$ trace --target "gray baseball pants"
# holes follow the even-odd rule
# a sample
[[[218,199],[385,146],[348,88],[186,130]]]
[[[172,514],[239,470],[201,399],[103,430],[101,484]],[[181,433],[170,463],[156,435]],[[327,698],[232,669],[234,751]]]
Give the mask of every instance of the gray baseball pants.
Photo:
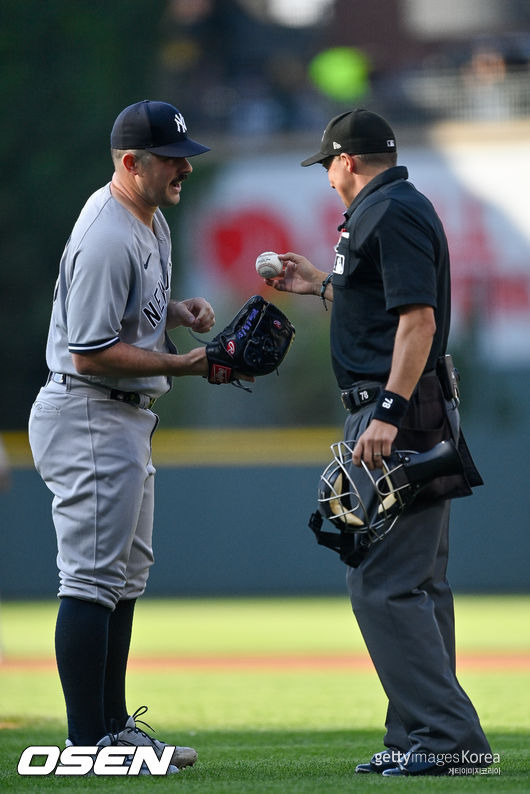
[[[448,558],[450,501],[438,500],[408,510],[384,539],[373,546],[358,567],[347,569],[347,584],[354,613],[389,703],[386,720],[385,746],[403,752],[434,754],[457,753],[465,750],[474,753],[489,753],[490,749],[473,705],[457,680],[455,669],[455,637],[453,597],[446,575]],[[356,439],[369,423],[373,405],[347,417],[345,439]]]
[[[120,599],[135,599],[144,592],[150,567],[153,563],[152,538],[154,503],[154,469],[151,458],[151,438],[159,420],[154,413],[108,398],[103,390],[68,379],[66,384],[49,383],[40,390],[30,413],[29,437],[36,468],[53,495],[52,513],[57,537],[58,551],[57,562],[60,579],[59,597],[68,596],[99,603],[112,609]]]

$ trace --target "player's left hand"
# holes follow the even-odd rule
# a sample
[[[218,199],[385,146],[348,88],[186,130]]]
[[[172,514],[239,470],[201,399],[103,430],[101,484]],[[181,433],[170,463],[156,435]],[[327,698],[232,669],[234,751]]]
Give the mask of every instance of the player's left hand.
[[[381,467],[381,457],[390,456],[392,445],[397,435],[398,429],[393,425],[373,418],[364,433],[359,438],[354,448],[352,458],[353,462],[356,466],[360,466],[362,460],[370,471]]]
[[[201,297],[197,297],[177,302],[178,301],[170,301],[168,308],[168,327],[173,328],[179,326],[187,327],[199,333],[206,333],[210,331],[215,323],[215,316],[213,308],[207,300]]]

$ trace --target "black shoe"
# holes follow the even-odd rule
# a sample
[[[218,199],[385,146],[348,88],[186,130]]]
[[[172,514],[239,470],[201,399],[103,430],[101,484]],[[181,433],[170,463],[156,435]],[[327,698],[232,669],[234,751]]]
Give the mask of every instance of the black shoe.
[[[396,750],[386,750],[375,754],[370,761],[371,762],[358,764],[355,769],[355,773],[368,774],[383,774],[386,770],[390,770],[396,768],[403,754]]]
[[[383,774],[387,770],[395,768],[394,766],[391,767],[382,765],[376,766],[371,762],[366,763],[362,763],[357,765],[355,769],[355,773],[368,774]]]
[[[387,769],[382,772],[382,776],[419,776],[424,775],[439,776],[448,774],[448,769],[447,767],[428,764],[407,765],[409,766],[402,765],[392,768]]]
[[[451,767],[446,764],[441,764],[424,761],[416,760],[413,754],[404,757],[402,761],[393,768],[388,769],[382,772],[382,776],[437,776],[448,775]]]
[[[440,776],[459,775],[475,773],[478,769],[487,768],[488,764],[481,763],[476,766],[461,765],[434,764],[422,762],[410,762],[400,764],[396,767],[383,771],[381,776]]]

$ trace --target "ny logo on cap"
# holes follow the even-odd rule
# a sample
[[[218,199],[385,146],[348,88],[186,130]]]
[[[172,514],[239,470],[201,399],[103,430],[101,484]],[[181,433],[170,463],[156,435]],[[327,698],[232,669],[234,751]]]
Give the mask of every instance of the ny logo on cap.
[[[388,148],[396,146],[395,145],[395,140],[393,139],[388,139],[386,142],[386,144]]]
[[[179,132],[181,132],[185,133],[187,131],[187,127],[183,116],[181,113],[176,113],[174,117],[174,120],[178,127],[179,128]]]

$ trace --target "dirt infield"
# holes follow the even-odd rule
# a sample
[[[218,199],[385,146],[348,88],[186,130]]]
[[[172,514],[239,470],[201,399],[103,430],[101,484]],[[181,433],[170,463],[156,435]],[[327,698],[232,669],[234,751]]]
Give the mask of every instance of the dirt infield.
[[[186,670],[197,672],[229,672],[260,671],[269,672],[308,671],[312,672],[333,670],[342,671],[368,671],[373,670],[372,662],[366,654],[344,655],[294,655],[231,656],[157,657],[131,657],[129,664],[129,671],[157,670],[163,672]],[[457,656],[457,666],[459,670],[512,672],[530,672],[530,653],[462,653]],[[56,664],[54,658],[23,658],[7,657],[0,661],[0,675],[4,672],[20,672],[55,669]]]

